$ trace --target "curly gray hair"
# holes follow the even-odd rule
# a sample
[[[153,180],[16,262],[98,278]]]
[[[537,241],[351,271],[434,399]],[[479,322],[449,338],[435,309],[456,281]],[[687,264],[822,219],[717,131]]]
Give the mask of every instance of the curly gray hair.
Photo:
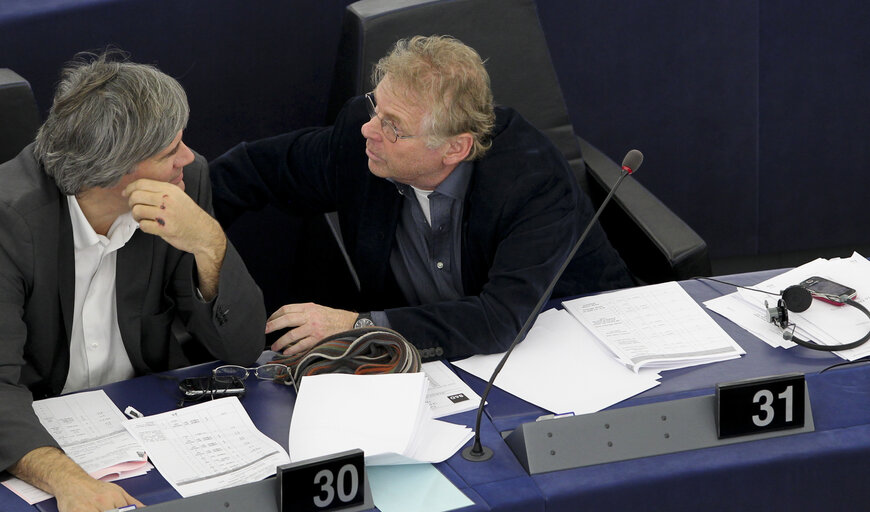
[[[450,137],[465,132],[471,133],[474,140],[470,153],[466,160],[473,160],[481,157],[491,146],[491,136],[495,119],[490,80],[481,58],[475,50],[450,36],[417,36],[397,41],[390,53],[378,61],[374,68],[371,79],[375,87],[389,74],[392,83],[408,93],[415,95],[431,113],[423,122],[425,127],[428,147],[438,147]]]

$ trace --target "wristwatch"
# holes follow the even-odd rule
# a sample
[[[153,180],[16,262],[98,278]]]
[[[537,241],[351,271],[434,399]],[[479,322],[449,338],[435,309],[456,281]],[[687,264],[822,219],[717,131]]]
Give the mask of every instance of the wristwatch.
[[[357,318],[354,324],[353,328],[356,329],[366,327],[370,327],[375,326],[370,313],[360,313]]]

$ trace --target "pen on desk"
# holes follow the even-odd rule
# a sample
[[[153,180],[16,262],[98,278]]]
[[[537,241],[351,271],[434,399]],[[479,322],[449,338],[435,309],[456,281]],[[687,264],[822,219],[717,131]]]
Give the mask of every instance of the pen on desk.
[[[134,510],[138,507],[134,504],[135,505],[130,505],[122,507],[116,508],[106,511],[107,512],[124,512]]]
[[[123,411],[127,416],[132,419],[137,419],[145,416],[137,410],[131,406],[129,406]],[[133,509],[124,508],[120,510],[131,510]],[[111,512],[113,511],[108,511]]]

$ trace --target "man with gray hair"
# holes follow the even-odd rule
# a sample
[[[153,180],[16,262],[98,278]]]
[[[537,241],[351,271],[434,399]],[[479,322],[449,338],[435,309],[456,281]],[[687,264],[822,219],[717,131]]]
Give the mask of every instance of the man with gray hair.
[[[211,163],[217,219],[226,224],[244,211],[258,209],[270,202],[297,214],[337,211],[345,247],[359,277],[361,299],[355,307],[359,313],[311,303],[289,304],[276,311],[267,322],[266,332],[285,332],[271,347],[289,356],[309,349],[326,336],[342,330],[373,324],[397,330],[420,349],[423,359],[450,358],[503,351],[510,345],[594,213],[589,200],[581,191],[566,160],[548,139],[512,109],[494,106],[488,74],[478,53],[460,41],[446,36],[416,37],[398,41],[390,53],[377,63],[372,79],[374,91],[348,101],[332,127],[302,130],[238,146]],[[560,282],[556,296],[631,286],[634,281],[597,223]],[[288,269],[308,273],[312,269]]]
[[[211,212],[211,188],[204,159],[190,150],[181,139],[190,112],[182,85],[153,67],[125,61],[122,55],[111,52],[100,55],[82,55],[64,70],[49,114],[34,142],[0,169],[0,331],[0,468],[55,495],[61,512],[110,509],[138,502],[118,486],[93,479],[64,454],[34,414],[31,401],[190,364],[188,344],[182,345],[173,334],[171,323],[179,317],[196,343],[218,359],[247,366],[263,351],[265,311],[261,293]]]

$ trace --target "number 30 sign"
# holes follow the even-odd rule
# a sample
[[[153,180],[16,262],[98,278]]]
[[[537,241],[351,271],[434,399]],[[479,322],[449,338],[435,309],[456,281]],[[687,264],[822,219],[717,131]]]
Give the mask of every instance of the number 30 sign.
[[[280,508],[281,512],[303,512],[347,510],[364,504],[366,483],[363,452],[359,449],[278,467],[278,481]]]

